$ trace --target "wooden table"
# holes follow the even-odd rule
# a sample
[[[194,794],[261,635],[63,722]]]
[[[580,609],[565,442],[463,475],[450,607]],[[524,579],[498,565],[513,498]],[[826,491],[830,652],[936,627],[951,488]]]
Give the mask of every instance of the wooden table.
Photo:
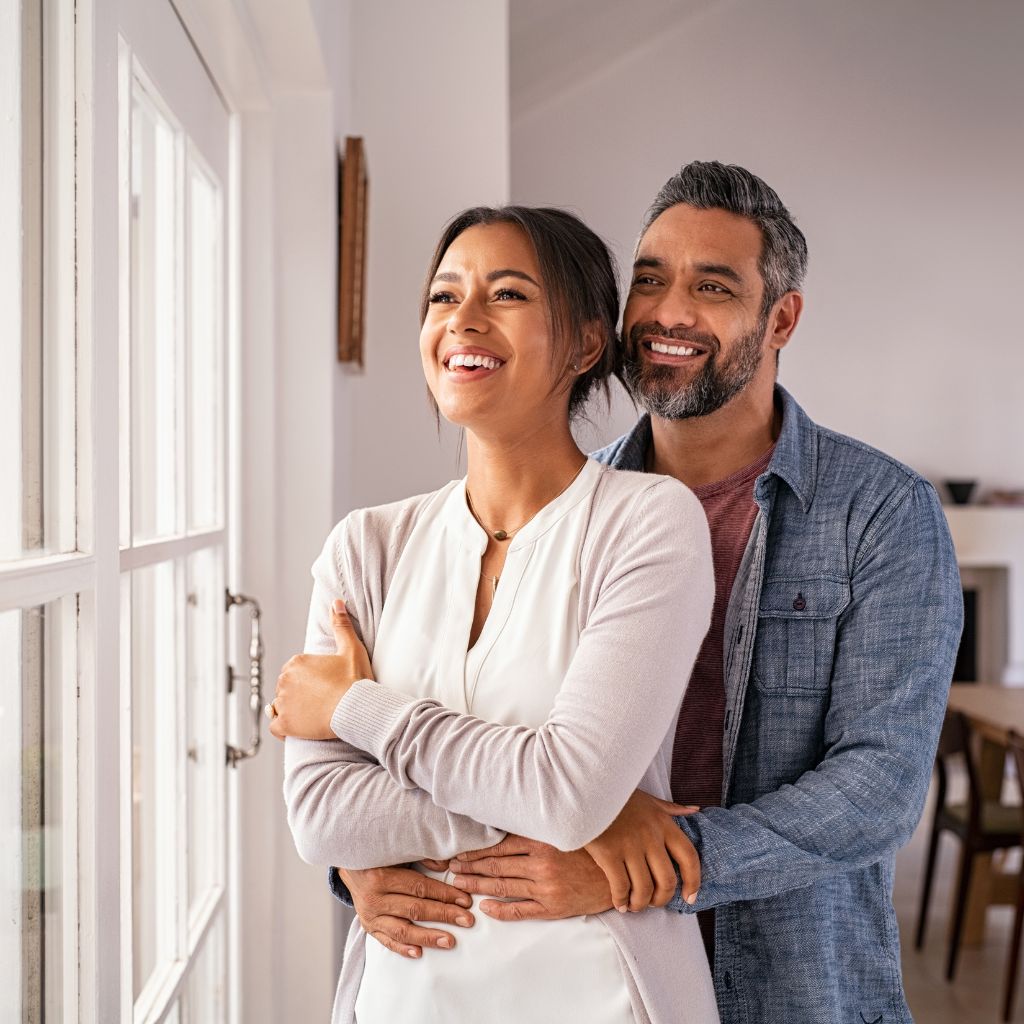
[[[969,720],[973,731],[980,741],[979,780],[983,798],[999,800],[1004,780],[1006,751],[1010,730],[1024,736],[1024,688],[1008,687],[982,683],[959,683],[951,686],[949,707],[964,714]],[[992,904],[1016,903],[1017,876],[1000,870],[1003,857],[999,853],[976,856],[968,900],[963,939],[965,945],[980,945],[983,940],[986,909]]]

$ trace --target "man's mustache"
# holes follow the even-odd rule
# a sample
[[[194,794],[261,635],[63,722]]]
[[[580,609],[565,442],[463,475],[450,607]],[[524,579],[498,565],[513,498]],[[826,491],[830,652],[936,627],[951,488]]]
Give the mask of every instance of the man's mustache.
[[[705,347],[711,356],[717,354],[721,346],[717,337],[713,334],[690,328],[680,327],[667,328],[657,322],[646,322],[633,325],[629,331],[629,353],[637,352],[642,337],[657,337],[678,342],[695,344]]]

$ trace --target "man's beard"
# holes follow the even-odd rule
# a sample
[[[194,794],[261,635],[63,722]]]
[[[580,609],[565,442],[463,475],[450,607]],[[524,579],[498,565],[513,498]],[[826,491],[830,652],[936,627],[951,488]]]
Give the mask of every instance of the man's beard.
[[[763,342],[768,318],[762,313],[753,329],[737,338],[731,355],[719,364],[721,344],[714,334],[681,328],[667,329],[654,322],[634,324],[624,347],[622,373],[624,382],[633,400],[653,415],[663,419],[677,420],[708,415],[718,410],[743,390],[756,374],[764,355]],[[690,342],[704,346],[708,351],[704,365],[692,380],[682,386],[677,381],[678,367],[646,361],[640,349],[640,338],[645,337],[663,337],[668,343],[683,344]]]

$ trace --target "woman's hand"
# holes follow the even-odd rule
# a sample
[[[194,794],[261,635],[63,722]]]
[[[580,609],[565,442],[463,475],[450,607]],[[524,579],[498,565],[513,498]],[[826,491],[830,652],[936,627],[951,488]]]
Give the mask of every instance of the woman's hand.
[[[609,828],[585,848],[607,877],[615,907],[621,912],[646,910],[649,906],[665,906],[673,897],[677,887],[676,864],[680,872],[683,898],[690,904],[695,902],[701,879],[699,858],[691,842],[674,821],[674,817],[696,812],[699,808],[679,805],[653,797],[637,789]]]
[[[358,679],[374,679],[368,654],[355,632],[343,602],[337,599],[332,606],[331,624],[336,643],[336,655],[297,655],[287,662],[278,678],[276,693],[271,707],[275,713],[270,724],[270,732],[281,740],[287,736],[309,739],[334,739],[331,718],[339,701]]]

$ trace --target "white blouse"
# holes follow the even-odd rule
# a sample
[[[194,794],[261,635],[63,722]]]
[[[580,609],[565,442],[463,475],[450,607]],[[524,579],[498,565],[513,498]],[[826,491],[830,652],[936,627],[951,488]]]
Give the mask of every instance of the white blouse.
[[[380,622],[372,661],[377,681],[408,694],[435,699],[449,708],[495,723],[539,728],[547,719],[579,641],[579,560],[600,465],[589,460],[571,485],[515,534],[510,544],[491,609],[476,643],[467,651],[487,535],[468,511],[464,480],[442,489],[417,523],[397,565]],[[358,1024],[452,1024],[485,1020],[499,1024],[586,1021],[590,1024],[632,1024],[636,1020],[617,947],[600,917],[580,917],[557,921],[497,922],[475,908],[475,926],[457,930],[455,950],[424,949],[422,960],[406,960],[370,940],[355,1010]]]

